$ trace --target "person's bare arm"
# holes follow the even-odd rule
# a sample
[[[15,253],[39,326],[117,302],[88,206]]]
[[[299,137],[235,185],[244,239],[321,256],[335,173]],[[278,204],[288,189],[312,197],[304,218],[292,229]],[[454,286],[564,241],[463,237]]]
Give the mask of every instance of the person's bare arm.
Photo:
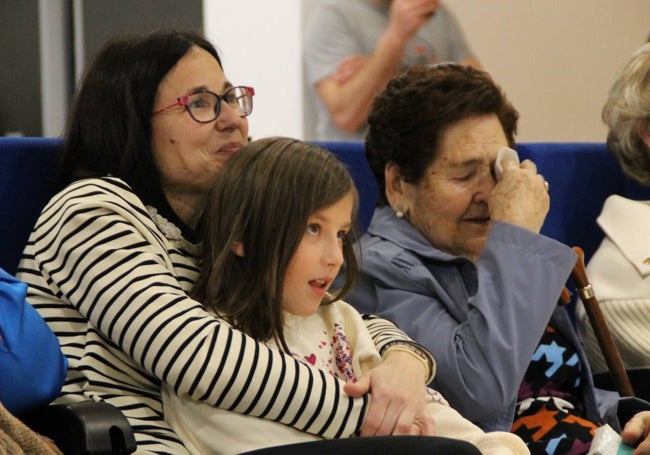
[[[384,88],[387,82],[398,72],[406,43],[429,18],[439,5],[438,0],[395,0],[391,3],[389,22],[371,55],[362,61],[348,74],[347,79],[341,82],[344,78],[336,78],[334,74],[321,80],[314,86],[329,112],[335,124],[344,131],[355,132],[365,123],[371,103],[376,93]]]

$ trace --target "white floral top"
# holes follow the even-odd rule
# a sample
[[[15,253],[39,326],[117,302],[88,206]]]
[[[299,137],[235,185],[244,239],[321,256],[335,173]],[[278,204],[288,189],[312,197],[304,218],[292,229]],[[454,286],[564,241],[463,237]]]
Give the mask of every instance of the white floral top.
[[[367,371],[380,363],[381,358],[365,322],[356,309],[341,300],[328,304],[321,305],[316,313],[306,318],[285,313],[284,334],[286,342],[294,357],[300,362],[317,366],[325,376],[331,375],[343,382],[355,382]],[[321,438],[278,423],[235,413],[180,398],[167,388],[163,394],[166,418],[181,437],[190,453],[235,454],[270,446],[316,440]],[[448,407],[447,403],[439,393],[427,388],[427,396],[430,402]],[[300,414],[301,402],[286,403],[286,409],[280,412],[292,412]],[[329,413],[322,412],[316,417],[312,425],[320,426],[329,420]],[[269,380],[263,383],[264,391],[272,395],[278,385]],[[280,349],[270,340],[267,344],[271,348]]]
[[[318,367],[345,382],[356,382],[364,369],[368,369],[379,363],[381,359],[360,316],[356,310],[344,302],[339,301],[321,306],[318,312],[308,317],[301,317],[285,313],[284,336],[295,358]]]

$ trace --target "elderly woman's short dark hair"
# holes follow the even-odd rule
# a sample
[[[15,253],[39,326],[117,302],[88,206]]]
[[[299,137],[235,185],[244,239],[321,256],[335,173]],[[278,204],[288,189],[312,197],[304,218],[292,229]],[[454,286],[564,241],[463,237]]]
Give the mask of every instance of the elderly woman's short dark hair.
[[[414,66],[392,80],[375,99],[368,119],[369,129],[365,140],[367,157],[380,189],[380,205],[386,205],[384,171],[386,164],[391,162],[397,164],[405,180],[414,183],[421,179],[425,170],[436,157],[442,135],[453,124],[468,118],[492,114],[497,116],[510,146],[514,146],[518,113],[488,73],[466,66],[451,63],[429,66]]]

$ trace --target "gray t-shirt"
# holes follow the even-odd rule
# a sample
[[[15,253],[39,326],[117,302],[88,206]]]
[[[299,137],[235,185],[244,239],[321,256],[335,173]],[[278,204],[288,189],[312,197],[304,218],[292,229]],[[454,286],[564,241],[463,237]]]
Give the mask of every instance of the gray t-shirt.
[[[334,123],[314,87],[317,82],[333,73],[344,58],[351,55],[370,55],[388,23],[388,7],[376,5],[367,0],[322,0],[313,10],[306,24],[304,40],[304,59],[307,88],[307,93],[312,99],[316,116],[316,140],[363,141],[366,130],[365,126],[355,133],[348,133],[339,129]],[[417,33],[407,44],[404,52],[403,67],[447,61],[461,61],[474,55],[465,39],[457,21],[449,9],[442,4],[431,20],[422,26]]]

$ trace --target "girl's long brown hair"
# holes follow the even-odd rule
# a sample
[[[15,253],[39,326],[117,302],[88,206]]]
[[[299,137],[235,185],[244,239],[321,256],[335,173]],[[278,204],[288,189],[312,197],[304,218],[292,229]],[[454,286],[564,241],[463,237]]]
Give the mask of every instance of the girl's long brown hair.
[[[204,250],[202,270],[192,296],[240,330],[260,341],[274,339],[279,346],[288,351],[283,335],[282,294],[287,267],[299,244],[307,226],[308,219],[313,213],[338,201],[351,191],[355,194],[353,221],[355,227],[358,197],[352,178],[342,163],[328,151],[314,145],[290,138],[274,137],[251,142],[232,158],[217,180],[205,215]],[[338,299],[347,293],[356,281],[358,270],[352,246],[358,231],[354,228],[343,240],[343,252],[346,266],[345,283],[330,301]],[[243,246],[244,256],[238,256],[232,248],[237,244]]]

